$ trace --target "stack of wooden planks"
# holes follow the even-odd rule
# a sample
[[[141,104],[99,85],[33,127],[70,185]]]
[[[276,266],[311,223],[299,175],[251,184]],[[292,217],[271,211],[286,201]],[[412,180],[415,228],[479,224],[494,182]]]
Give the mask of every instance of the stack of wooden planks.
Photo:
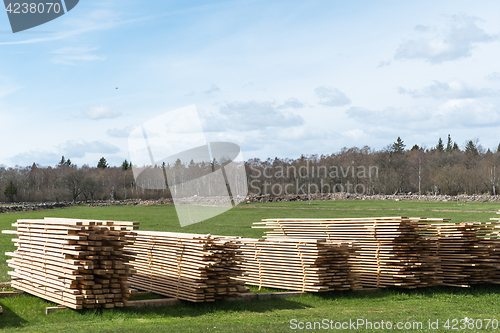
[[[348,262],[352,246],[351,242],[332,242],[324,240],[304,239],[257,239],[241,238],[242,261],[240,267],[243,274],[241,279],[248,285],[252,285],[276,288],[312,292],[320,292],[324,291],[357,289],[356,278],[349,268]]]
[[[433,284],[430,278],[433,268],[432,264],[422,265],[420,252],[422,247],[415,223],[408,217],[377,217],[375,218],[306,219],[265,219],[261,222],[254,223],[254,228],[261,228],[266,229],[266,239],[273,239],[285,237],[315,239],[327,239],[333,241],[352,241],[355,245],[355,250],[348,263],[357,275],[362,286],[369,287],[393,287],[414,288]]]
[[[473,222],[451,223],[419,223],[418,227],[422,240],[424,252],[431,252],[438,259],[435,265],[439,280],[437,284],[460,287],[468,287],[473,284],[484,283],[497,283],[496,273],[499,261],[498,253],[498,226],[494,223]]]
[[[491,274],[491,279],[489,283],[500,284],[500,218],[491,218],[491,224],[490,231],[481,242],[488,244],[489,246],[490,258],[490,262],[493,267]],[[500,214],[498,211],[497,214]]]
[[[42,298],[73,309],[122,306],[128,297],[129,287],[127,279],[133,272],[127,262],[128,260],[123,254],[124,246],[133,242],[138,223],[134,222],[90,220],[55,218],[46,218],[34,220],[19,220],[12,225],[17,227],[17,231],[4,231],[18,236],[13,240],[17,248],[14,253],[5,253],[13,258],[7,262],[15,270],[8,273],[12,276],[12,287]]]
[[[240,260],[238,246],[233,239],[218,236],[165,232],[138,231],[135,242],[125,248],[127,254],[136,273],[129,280],[132,287],[183,300],[195,302],[205,302],[226,297],[237,296],[242,284],[237,278],[240,273],[234,268]]]

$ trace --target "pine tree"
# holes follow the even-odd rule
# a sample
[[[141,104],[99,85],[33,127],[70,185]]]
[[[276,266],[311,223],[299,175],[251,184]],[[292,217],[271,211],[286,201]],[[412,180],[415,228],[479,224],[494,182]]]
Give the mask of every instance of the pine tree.
[[[108,167],[108,164],[105,158],[103,157],[102,156],[97,165],[97,168],[103,168],[103,169]]]
[[[497,148],[497,153],[500,153],[500,143]]]
[[[459,147],[457,143],[455,142],[452,149],[454,151],[458,151],[459,149]]]
[[[125,159],[121,166],[122,170],[126,171],[127,170],[131,167],[130,166],[127,160]]]
[[[436,148],[439,152],[443,152],[444,151],[444,147],[443,142],[441,138],[439,138],[438,143],[436,147]]]
[[[476,143],[472,140],[468,140],[465,147],[465,153],[468,154],[475,155],[479,155],[479,152]]]
[[[13,200],[15,195],[17,195],[17,189],[15,185],[14,185],[12,181],[10,181],[8,186],[5,188],[4,193],[5,197],[9,198],[12,203]]]
[[[392,144],[391,148],[391,152],[393,153],[400,154],[404,152],[404,149],[406,146],[399,136],[398,137],[396,142]]]
[[[448,134],[447,144],[446,148],[446,152],[451,152],[453,148],[453,142],[452,142],[450,134]]]
[[[421,148],[416,144],[411,148],[411,151],[418,150]]]

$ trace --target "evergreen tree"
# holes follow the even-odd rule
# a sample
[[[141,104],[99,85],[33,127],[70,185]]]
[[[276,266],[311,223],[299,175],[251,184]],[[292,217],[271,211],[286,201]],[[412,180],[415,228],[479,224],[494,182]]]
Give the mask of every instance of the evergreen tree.
[[[500,153],[500,143],[497,148],[497,153]]]
[[[418,150],[421,148],[416,144],[411,148],[411,151]]]
[[[404,149],[406,146],[399,136],[398,137],[396,142],[392,144],[391,148],[391,152],[393,153],[400,154],[404,152]]]
[[[448,134],[447,144],[446,148],[446,152],[451,152],[453,148],[453,142],[452,142],[450,134]]]
[[[472,140],[468,140],[465,147],[465,153],[468,154],[475,155],[479,155],[479,152],[476,143]]]
[[[131,167],[131,166],[126,159],[125,159],[121,166],[122,170],[126,171],[127,170]]]
[[[97,168],[103,168],[103,169],[108,167],[108,164],[105,158],[103,157],[102,156],[97,165]]]
[[[12,181],[10,181],[8,186],[5,188],[4,195],[8,198],[9,198],[12,203],[13,200],[15,195],[16,197],[17,193],[17,189],[15,185],[14,185]]]
[[[66,164],[66,161],[64,156],[63,154],[61,161],[60,160],[59,165],[61,165],[61,166]]]
[[[444,151],[444,147],[443,142],[441,138],[439,138],[438,143],[436,147],[436,148],[439,152],[443,152]]]
[[[458,144],[455,142],[453,145],[452,151],[453,150],[454,151],[458,151],[459,149]]]

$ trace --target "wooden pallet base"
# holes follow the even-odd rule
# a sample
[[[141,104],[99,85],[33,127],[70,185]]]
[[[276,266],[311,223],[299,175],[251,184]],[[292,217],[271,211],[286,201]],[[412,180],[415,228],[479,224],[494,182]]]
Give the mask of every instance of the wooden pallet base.
[[[13,290],[15,291],[1,292],[0,293],[0,298],[8,297],[12,297],[17,296],[24,293],[24,291],[20,290]]]
[[[55,307],[46,307],[45,310],[46,315],[52,312],[54,312],[66,309],[68,307],[61,305],[59,305]]]
[[[178,299],[174,298],[167,298],[163,299],[159,299],[143,300],[128,301],[124,302],[124,306],[131,307],[143,307],[147,306],[151,307],[162,306],[171,306],[179,303],[180,302]]]

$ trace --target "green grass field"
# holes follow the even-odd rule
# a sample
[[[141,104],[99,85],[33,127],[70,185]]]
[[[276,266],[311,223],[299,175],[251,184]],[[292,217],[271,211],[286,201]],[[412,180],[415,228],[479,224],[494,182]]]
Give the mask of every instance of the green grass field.
[[[45,316],[44,308],[55,304],[27,295],[0,299],[4,312],[0,317],[0,330],[8,332],[279,332],[302,331],[310,332],[328,331],[324,329],[292,329],[300,322],[320,322],[324,319],[335,322],[363,320],[373,322],[373,331],[361,325],[357,331],[366,332],[444,332],[446,320],[450,318],[449,331],[485,332],[498,331],[493,329],[495,321],[489,323],[489,328],[485,329],[489,319],[500,320],[500,286],[482,285],[467,289],[441,287],[406,291],[397,289],[381,290],[373,293],[357,292],[334,292],[322,294],[313,294],[282,300],[273,299],[262,301],[238,302],[219,301],[214,303],[198,304],[184,303],[171,307],[145,308],[124,308],[76,311],[68,309]],[[500,209],[500,204],[490,203],[422,202],[388,201],[327,201],[244,204],[212,219],[182,228],[177,224],[174,206],[145,206],[77,207],[31,212],[0,214],[0,229],[15,229],[10,225],[20,218],[62,217],[106,219],[139,221],[141,230],[169,231],[262,237],[262,229],[251,229],[252,223],[263,218],[298,217],[320,218],[328,217],[407,216],[450,218],[455,222],[472,221],[486,221]],[[15,250],[11,241],[12,235],[0,234],[0,282],[9,280],[5,252]],[[476,320],[474,325],[482,323],[482,329],[470,328],[460,329],[464,322],[458,321],[454,331],[452,319],[460,320],[466,317]],[[375,329],[382,320],[394,323],[393,329]],[[428,319],[432,322],[439,320],[439,330],[429,329]],[[397,322],[416,326],[410,329],[396,329]],[[290,323],[293,318],[298,321]],[[422,322],[421,330],[418,323]]]

